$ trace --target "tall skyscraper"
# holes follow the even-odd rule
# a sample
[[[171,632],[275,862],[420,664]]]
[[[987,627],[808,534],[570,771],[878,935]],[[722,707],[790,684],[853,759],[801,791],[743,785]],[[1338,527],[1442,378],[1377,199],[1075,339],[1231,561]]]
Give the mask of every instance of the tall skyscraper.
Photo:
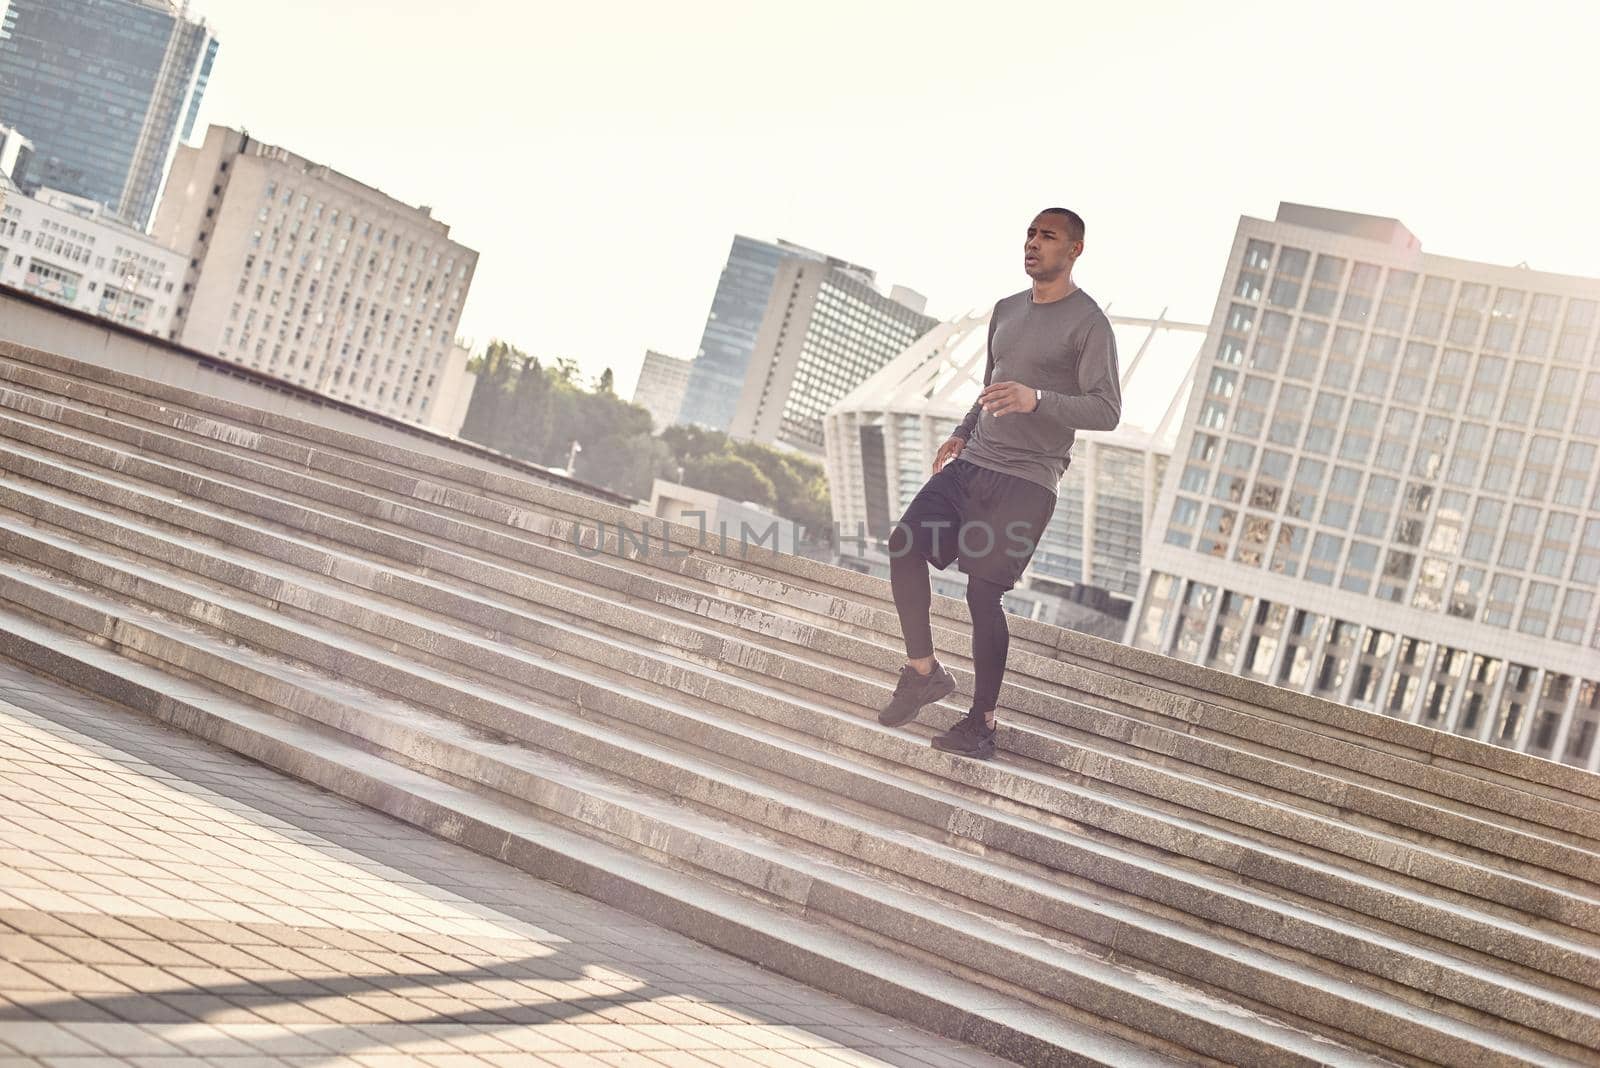
[[[1600,768],[1600,478],[1600,281],[1424,254],[1417,239],[1396,220],[1283,204],[1275,221],[1242,218],[1226,268],[1197,381],[1143,555],[1147,571],[1128,639],[1136,645],[1352,705],[1596,770]]]
[[[431,216],[430,208],[413,208],[336,171],[232,130],[211,126],[201,147],[184,146],[179,152],[154,227],[154,235],[189,258],[178,328],[185,344],[391,416],[450,430],[440,398],[457,396],[466,365],[454,346],[455,330],[475,272],[478,253],[449,239],[449,227]]]
[[[132,226],[146,228],[177,146],[191,133],[219,45],[209,27],[167,0],[13,0],[0,21],[0,120],[15,127],[34,144],[35,156],[19,183],[28,193],[45,186],[98,202]]]
[[[846,262],[780,239],[775,245],[738,235],[734,239],[716,291],[676,422],[727,432],[733,421],[752,353],[780,262],[789,257],[849,266]]]
[[[897,356],[939,322],[922,311],[923,297],[901,287],[888,297],[875,288],[872,275],[860,269],[790,257],[779,264],[757,335],[729,433],[736,438],[786,446],[821,457],[824,451],[823,415],[842,397]]]
[[[633,394],[632,403],[644,407],[652,416],[653,430],[657,433],[674,424],[685,395],[693,362],[648,350]]]

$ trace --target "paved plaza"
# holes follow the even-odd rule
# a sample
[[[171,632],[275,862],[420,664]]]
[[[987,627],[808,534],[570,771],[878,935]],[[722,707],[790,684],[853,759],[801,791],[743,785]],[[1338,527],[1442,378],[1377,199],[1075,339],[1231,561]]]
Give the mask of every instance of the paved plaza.
[[[234,1065],[639,1066],[978,1066],[1003,1062],[755,967],[135,715],[0,663],[0,1066]]]

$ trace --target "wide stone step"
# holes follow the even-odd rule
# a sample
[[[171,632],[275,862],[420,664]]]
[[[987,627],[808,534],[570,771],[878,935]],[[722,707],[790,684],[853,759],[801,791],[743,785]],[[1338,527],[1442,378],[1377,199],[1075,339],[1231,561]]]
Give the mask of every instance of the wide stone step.
[[[495,741],[468,727],[332,679],[311,680],[310,674],[83,593],[34,585],[31,608],[36,612],[53,593],[59,616],[75,629],[116,642],[119,648],[194,676],[213,672],[227,685],[324,722],[411,762],[532,803],[539,810],[805,910],[897,942],[902,952],[915,947],[993,982],[1004,982],[1233,1064],[1361,1063],[1366,1059],[1351,1048],[1330,1057],[1329,1040],[1138,968],[1116,965],[1077,946],[901,888],[797,844],[792,837],[770,838],[689,810],[670,794],[642,794],[630,780],[592,772],[512,743]],[[1562,1061],[1548,1048],[1534,1047],[1362,991],[1341,990],[1336,980],[1276,962],[1277,983],[1320,1001],[1344,1000],[1344,1020],[1415,1056],[1442,1063],[1519,1064]],[[29,579],[11,574],[2,588],[15,603]],[[1249,970],[1249,951],[1233,948],[1232,970]]]
[[[1518,851],[1543,848],[1543,838],[1488,830],[1492,825],[1478,817],[1490,811],[1430,797],[1424,801],[1397,793],[1410,787],[1383,783],[1387,790],[1327,775],[1321,762],[1314,770],[1290,762],[1297,754],[1272,759],[1180,730],[1121,718],[1035,688],[1052,680],[1046,678],[1008,686],[1008,705],[1069,730],[1082,742],[1106,737],[1111,744],[1139,749],[1246,782],[1266,785],[1277,791],[1276,800],[1319,806],[1324,815],[1346,816],[1356,814],[1464,842],[1495,858],[1523,859],[1569,873],[1592,871],[1592,856],[1557,862]],[[149,461],[128,461],[125,453],[101,449],[103,462],[216,501],[257,501],[256,515],[282,524],[314,523],[318,534],[339,539],[359,551],[415,565],[427,557],[436,569],[454,566],[464,558],[453,552],[448,560],[428,555],[439,547],[459,547],[479,536],[479,547],[506,560],[534,556],[540,549],[474,526],[400,507],[389,501],[371,501],[364,523],[247,490],[249,484],[216,479],[196,483],[196,475]],[[1543,821],[1542,835],[1593,844],[1585,835],[1600,818],[1594,808],[1558,803],[1521,791],[1505,790],[1407,761],[1407,770],[1427,776],[1454,796],[1471,787],[1477,805],[1493,805],[1512,814],[1521,809]],[[770,640],[788,644],[817,643],[824,648],[810,650],[839,658],[849,653],[896,665],[899,657],[883,646],[850,648],[829,632],[767,615],[765,623],[751,623],[753,613],[692,594],[674,607],[703,614],[721,625],[731,620]],[[1062,666],[1023,654],[1014,657],[1014,675],[1060,675]],[[28,435],[70,452],[72,445],[44,427],[17,427],[18,439]],[[384,525],[417,537],[383,530]],[[432,545],[415,539],[432,536]]]
[[[1198,974],[1215,976],[1230,966],[1237,972],[1250,972],[1247,948],[1216,945],[1205,955],[1206,936],[1197,930],[1162,935],[1159,921],[1128,914],[1118,917],[1115,903],[1066,900],[1055,886],[1034,879],[1031,886],[1019,873],[987,873],[970,861],[968,872],[928,870],[926,854],[939,852],[936,844],[900,845],[900,874],[940,883],[951,893],[962,887],[993,885],[986,903],[999,908],[1009,901],[1037,900],[1029,915],[1071,918],[1070,928],[1081,931],[1110,924],[1113,929],[1099,940],[1122,951],[1169,963],[1199,956],[1188,965]],[[364,658],[345,644],[332,657],[342,676],[410,695],[502,731],[512,730],[527,718],[494,694],[470,694],[459,682],[443,677],[430,678],[402,662],[379,665],[382,655],[369,651]],[[698,782],[684,779],[685,766],[694,762],[678,753],[654,756],[654,778],[642,764],[651,758],[624,740],[596,743],[594,726],[581,727],[568,720],[564,755],[575,755],[600,768],[626,769],[629,779],[649,782],[678,797],[695,797],[708,807],[725,806],[738,785],[703,768]],[[1392,1014],[1385,1020],[1367,1020],[1357,1031],[1395,1034],[1415,1009],[1378,997],[1379,1006],[1344,1000],[1323,985],[1333,982],[1301,967],[1301,986],[1290,981],[1294,965],[1256,956],[1254,972],[1234,981],[1255,994],[1307,1011],[1308,999],[1325,999],[1323,1022],[1348,1021],[1373,1012]],[[857,848],[874,835],[871,825],[840,829],[847,816],[837,812],[828,817],[811,814],[810,841],[836,844],[841,834]],[[191,614],[232,634],[248,633],[259,642],[271,622],[226,617],[227,609],[212,601],[191,608]],[[1521,1012],[1548,1019],[1562,1010],[1536,989],[1504,990],[1500,998],[1521,1001]],[[553,737],[565,717],[547,708],[531,722],[538,724],[529,739],[542,747],[560,746]],[[800,835],[807,803],[800,797],[778,798],[783,831]],[[238,656],[221,655],[211,658],[216,680],[242,689]],[[285,699],[280,678],[257,696],[307,713],[306,698]],[[742,784],[747,803],[763,809],[775,803],[753,779]],[[1568,1029],[1581,1036],[1596,1025],[1593,1010],[1580,1006]],[[1439,1037],[1425,1033],[1413,1036],[1413,1050],[1435,1049]],[[870,853],[876,863],[887,863],[895,844],[882,842]],[[348,725],[349,712],[318,717]],[[368,709],[372,702],[357,697],[346,705]],[[944,858],[945,867],[965,862],[958,854]],[[180,661],[187,670],[198,670],[193,658]],[[1467,976],[1458,966],[1455,986]],[[376,666],[386,667],[388,675],[371,670]],[[129,644],[127,633],[119,632],[119,640]],[[481,701],[487,711],[471,712]]]
[[[1073,667],[1086,669],[1092,687],[1098,681],[1113,690],[1133,688],[1182,700],[1181,717],[1201,723],[1217,715],[1226,721],[1241,711],[1254,722],[1256,736],[1275,727],[1287,728],[1287,736],[1333,734],[1335,741],[1356,741],[1355,753],[1333,752],[1303,755],[1353,769],[1395,758],[1424,765],[1423,775],[1443,767],[1481,781],[1515,784],[1537,794],[1550,787],[1557,798],[1569,791],[1591,799],[1600,798],[1600,777],[1509,751],[1280,690],[1025,620],[1013,622],[1014,646],[1037,642]],[[353,436],[245,408],[45,354],[13,348],[13,355],[27,364],[9,363],[2,370],[40,389],[94,396],[109,407],[137,407],[173,418],[164,408],[185,407],[177,418],[220,440],[237,440],[240,425],[269,429],[307,457],[312,469],[330,458],[336,464],[371,471],[382,469],[392,481],[409,482],[421,497],[462,496],[448,484],[468,487],[467,498],[496,496],[520,502],[537,502],[551,515],[567,514],[578,519],[639,522],[637,515],[576,496],[430,457],[407,457],[409,470],[394,466],[392,453]],[[807,560],[756,550],[715,579],[737,595],[743,580],[760,583],[768,576],[799,576],[806,584],[787,600],[796,612],[821,597],[841,619],[864,608],[860,601],[886,602],[883,582]],[[712,539],[711,545],[668,567],[686,572],[710,557],[733,558]],[[1469,802],[1480,791],[1445,779],[1432,788]],[[959,602],[936,597],[935,613],[960,621],[965,614]],[[79,376],[73,382],[38,371],[50,367]],[[282,442],[270,435],[258,435],[261,449]],[[553,526],[569,534],[572,522],[557,519]],[[1113,695],[1091,687],[1086,694],[1108,699]],[[224,426],[204,411],[236,421]],[[441,481],[417,481],[419,471]],[[843,590],[847,596],[832,596],[827,590]]]
[[[526,619],[511,610],[464,596],[457,591],[329,555],[315,547],[274,535],[257,539],[257,547],[270,552],[279,541],[287,548],[276,555],[316,574],[339,574],[342,580],[370,589],[381,589],[385,596],[407,597],[428,608],[466,618],[473,627],[492,625],[502,633],[519,634],[526,640],[606,663],[620,664],[637,679],[682,673],[678,665],[652,666],[651,659],[615,642],[596,644],[592,635],[566,628],[559,619]],[[803,703],[785,700],[785,695],[764,693],[760,685],[738,686],[717,675],[749,668],[756,681],[783,672],[783,666],[766,661],[746,666],[724,647],[708,665],[707,677],[695,687],[708,694],[717,693],[719,702],[731,710],[745,709],[770,702],[780,710],[804,710]],[[14,507],[30,515],[81,531],[96,523],[109,543],[125,545],[133,534],[131,526],[114,516],[95,517],[83,512],[60,511],[61,507],[17,491],[8,491]],[[1308,888],[1313,895],[1361,908],[1360,899],[1350,897],[1351,888],[1361,889],[1360,880],[1341,879],[1335,865],[1300,867],[1300,882],[1330,883],[1341,889],[1343,896],[1315,886]],[[1547,960],[1549,947],[1534,947],[1522,955],[1508,949],[1494,917],[1488,917],[1488,925],[1474,932],[1479,945],[1492,946],[1495,953],[1516,959]],[[1395,852],[1410,847],[1406,842],[1372,838],[1372,849],[1387,855],[1397,870],[1415,871],[1427,868],[1425,860]],[[1255,879],[1262,879],[1262,851],[1257,849],[1248,857],[1212,855],[1210,859],[1230,871],[1247,871]],[[187,549],[158,540],[132,548],[154,558],[182,558]],[[1171,849],[1172,828],[1131,832],[1125,819],[1115,830]],[[1437,859],[1458,871],[1466,886],[1475,886],[1483,881],[1481,871],[1446,854]],[[123,502],[142,516],[182,507],[145,497]],[[1504,883],[1504,895],[1517,908],[1529,904],[1525,881],[1513,880]],[[1370,893],[1366,895],[1368,914],[1379,916],[1396,914],[1395,901],[1380,894],[1375,902]],[[212,571],[224,581],[235,581],[243,572],[236,564],[212,562]],[[1325,836],[1354,833],[1327,821],[1312,820],[1309,826]],[[1150,790],[1150,797],[1170,795],[1183,784],[1164,771],[1151,773],[1166,778],[1165,789]],[[96,501],[114,497],[122,489],[98,480],[92,483]],[[466,663],[474,657],[494,656],[493,651],[474,646],[457,653]],[[1435,922],[1434,931],[1455,930],[1457,939],[1462,938],[1460,922]],[[279,579],[269,579],[263,595],[280,600]],[[1027,729],[1015,730],[1020,749],[1032,745]],[[1047,753],[1055,764],[1076,759],[1070,753]],[[1243,809],[1250,814],[1277,806],[1255,802]],[[1070,817],[1082,821],[1084,804],[1078,801]],[[1456,913],[1451,901],[1440,903],[1446,918]],[[1235,793],[1228,802],[1236,807],[1250,799]],[[379,625],[388,626],[392,622],[387,615],[379,615]],[[1182,840],[1196,837],[1189,829],[1177,836]],[[1399,909],[1398,915],[1409,915],[1417,910],[1411,907]],[[803,724],[802,730],[818,730],[817,722]],[[697,644],[689,639],[681,647],[694,651]],[[1297,883],[1280,877],[1275,881],[1293,887]],[[188,566],[199,566],[205,557],[195,557]],[[1303,831],[1303,836],[1314,839],[1313,831]],[[417,641],[425,646],[430,639],[422,638]],[[493,663],[483,670],[498,670]],[[1026,795],[1030,788],[1024,788],[1018,796]],[[1215,795],[1217,788],[1206,786]],[[628,627],[615,628],[628,633]],[[1030,792],[1040,793],[1036,785]]]
[[[1291,834],[1326,847],[1328,840],[1366,841],[1365,853],[1386,858],[1391,869],[1415,873],[1429,870],[1428,860],[1399,851],[1412,849],[1409,843],[1346,828],[1327,819],[1306,816],[1208,783],[1191,782],[1169,771],[1121,761],[1124,776],[1153,798],[1194,802],[1194,793],[1210,799],[1210,807]],[[518,633],[518,609],[472,598],[464,599],[458,591],[329,555],[315,546],[235,524],[216,533],[239,536],[241,528],[255,548],[316,573],[333,573],[371,589],[381,580],[387,595],[418,597],[431,610],[452,612],[476,626],[491,625],[508,633]],[[813,667],[740,650],[713,637],[691,635],[676,644],[677,651],[712,657],[706,666],[760,680],[818,673]],[[161,516],[194,530],[204,526],[183,515],[192,509],[138,494],[122,485],[80,474],[77,487],[98,501],[119,500],[131,513]],[[1048,737],[1036,738],[1026,729],[1009,728],[1018,749],[1036,751],[1051,765],[1073,767],[1087,762],[1085,755]],[[1467,886],[1479,890],[1483,873],[1448,853],[1435,858],[1446,870],[1459,869]],[[547,644],[560,629],[538,620],[522,627],[526,639]],[[1529,903],[1523,880],[1505,882],[1503,896],[1518,909]],[[98,522],[110,531],[106,539],[114,544],[126,539],[129,529],[121,520],[102,518]],[[1116,781],[1119,762],[1096,755],[1097,777],[1105,781]],[[45,502],[23,495],[14,502],[18,509],[43,518]],[[612,629],[626,635],[653,627],[616,618]],[[54,521],[77,530],[91,518],[59,514]],[[170,545],[144,549],[146,555],[159,558],[177,551]],[[583,652],[590,639],[575,634],[566,647]],[[603,659],[633,657],[631,650],[613,647]],[[615,616],[622,608],[595,606],[597,613]],[[31,460],[16,455],[10,465],[20,470]],[[513,585],[517,577],[508,575],[490,588]],[[713,675],[703,685],[713,687],[725,684]],[[878,690],[867,697],[875,705],[885,694]],[[629,670],[647,673],[652,669],[640,662]],[[732,708],[743,708],[742,698],[725,701]],[[60,473],[48,466],[42,474]]]
[[[0,607],[0,654],[353,800],[795,979],[1028,1065],[1109,1068],[1202,1063],[1188,1050],[1169,1046],[1162,1050],[1147,1036],[1136,1042],[1112,1033],[1116,1025],[1091,1027],[954,976],[947,970],[889,950],[789,909],[774,906],[559,827],[509,799],[447,783],[370,752],[339,733],[282,718]]]

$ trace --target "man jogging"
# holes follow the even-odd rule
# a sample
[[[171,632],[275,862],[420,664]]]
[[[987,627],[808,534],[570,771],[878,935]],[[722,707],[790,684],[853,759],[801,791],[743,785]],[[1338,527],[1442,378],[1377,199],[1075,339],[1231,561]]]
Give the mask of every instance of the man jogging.
[[[936,748],[981,759],[994,755],[995,712],[1010,639],[1001,597],[1019,580],[1052,516],[1058,482],[1066,470],[1077,430],[1113,430],[1120,420],[1121,400],[1116,344],[1109,321],[1096,302],[1074,284],[1071,271],[1083,248],[1084,223],[1077,213],[1049,207],[1030,223],[1024,250],[1024,269],[1033,281],[1030,289],[998,301],[990,320],[984,387],[977,402],[935,456],[932,476],[912,502],[890,536],[891,584],[908,654],[894,694],[878,720],[894,727],[913,720],[922,707],[954,692],[956,681],[933,655],[929,563],[943,571],[953,559],[968,576],[966,598],[973,623],[974,693],[970,711],[953,729],[932,739]]]

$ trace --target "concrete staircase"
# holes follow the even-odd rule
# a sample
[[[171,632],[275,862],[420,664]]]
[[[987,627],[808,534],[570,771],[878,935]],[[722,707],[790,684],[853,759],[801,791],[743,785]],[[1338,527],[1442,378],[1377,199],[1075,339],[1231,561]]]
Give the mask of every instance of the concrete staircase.
[[[0,654],[778,971],[1030,1065],[1600,1064],[1600,776],[1022,620],[1015,620],[997,761],[983,764],[937,753],[926,742],[966,707],[954,698],[902,731],[875,724],[902,656],[886,582],[696,533],[586,498],[0,342]],[[964,604],[936,598],[935,644],[970,693]]]

